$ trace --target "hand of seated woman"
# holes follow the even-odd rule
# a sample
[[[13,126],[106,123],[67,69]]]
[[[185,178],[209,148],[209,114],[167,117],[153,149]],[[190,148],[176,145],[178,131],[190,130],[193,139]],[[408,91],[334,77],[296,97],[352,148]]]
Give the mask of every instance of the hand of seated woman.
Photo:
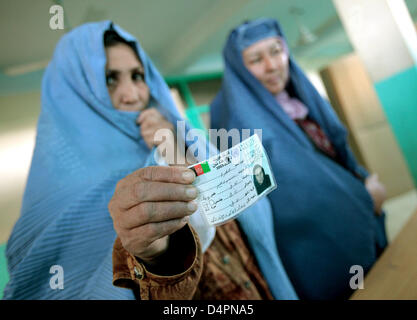
[[[375,174],[371,174],[373,175],[368,176],[365,181],[365,186],[372,198],[374,203],[374,209],[377,214],[381,214],[382,212],[382,205],[386,198],[386,191],[384,185],[378,180],[378,176]]]

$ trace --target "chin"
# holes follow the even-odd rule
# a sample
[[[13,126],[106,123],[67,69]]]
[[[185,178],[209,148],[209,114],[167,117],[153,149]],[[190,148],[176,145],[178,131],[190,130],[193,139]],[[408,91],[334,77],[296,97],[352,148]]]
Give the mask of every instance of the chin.
[[[280,93],[283,89],[282,87],[275,87],[271,88],[267,88],[270,93],[274,95],[276,95]]]
[[[282,91],[282,87],[280,83],[273,84],[267,83],[264,82],[263,84],[266,89],[273,95],[277,95],[278,93]]]

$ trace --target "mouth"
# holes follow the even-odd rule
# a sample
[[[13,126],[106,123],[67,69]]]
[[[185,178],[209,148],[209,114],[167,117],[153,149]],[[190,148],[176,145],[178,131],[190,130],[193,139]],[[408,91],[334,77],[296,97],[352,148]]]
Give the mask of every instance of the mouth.
[[[267,78],[265,82],[270,85],[276,85],[280,83],[281,82],[281,78],[278,76],[268,79]]]
[[[267,84],[273,86],[280,85],[286,82],[286,78],[285,74],[281,73],[277,73],[279,74],[272,74],[265,78],[265,84]]]
[[[130,105],[123,104],[119,105],[119,107],[118,109],[126,111],[140,111],[144,109],[146,107],[143,104],[139,103],[135,104],[128,104]]]

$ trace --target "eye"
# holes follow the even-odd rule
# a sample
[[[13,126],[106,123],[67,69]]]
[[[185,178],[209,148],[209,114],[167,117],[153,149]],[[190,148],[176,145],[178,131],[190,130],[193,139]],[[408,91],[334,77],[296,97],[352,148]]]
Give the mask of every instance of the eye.
[[[256,64],[261,62],[261,57],[256,57],[252,59],[248,62],[251,64]]]
[[[115,73],[111,72],[106,74],[106,82],[107,86],[112,86],[116,85],[117,81],[117,75]]]
[[[283,50],[282,48],[277,46],[278,47],[274,47],[272,48],[270,53],[272,54],[270,55],[277,55],[281,54]]]
[[[144,80],[144,74],[142,72],[136,71],[132,73],[132,80],[136,82],[143,82]]]

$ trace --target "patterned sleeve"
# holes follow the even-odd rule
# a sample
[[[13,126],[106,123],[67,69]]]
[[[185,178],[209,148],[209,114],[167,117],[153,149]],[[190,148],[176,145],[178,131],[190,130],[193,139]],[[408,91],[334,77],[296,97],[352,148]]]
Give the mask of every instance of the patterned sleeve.
[[[198,236],[191,226],[188,225],[172,235],[175,239],[170,241],[175,242],[175,246],[180,248],[182,253],[180,257],[171,257],[174,266],[175,260],[181,261],[182,268],[174,268],[171,275],[160,275],[150,272],[145,265],[124,249],[119,238],[116,239],[113,249],[113,285],[120,287],[140,291],[140,300],[183,300],[192,299],[200,281],[203,267],[201,245]],[[175,253],[179,250],[173,250]]]

